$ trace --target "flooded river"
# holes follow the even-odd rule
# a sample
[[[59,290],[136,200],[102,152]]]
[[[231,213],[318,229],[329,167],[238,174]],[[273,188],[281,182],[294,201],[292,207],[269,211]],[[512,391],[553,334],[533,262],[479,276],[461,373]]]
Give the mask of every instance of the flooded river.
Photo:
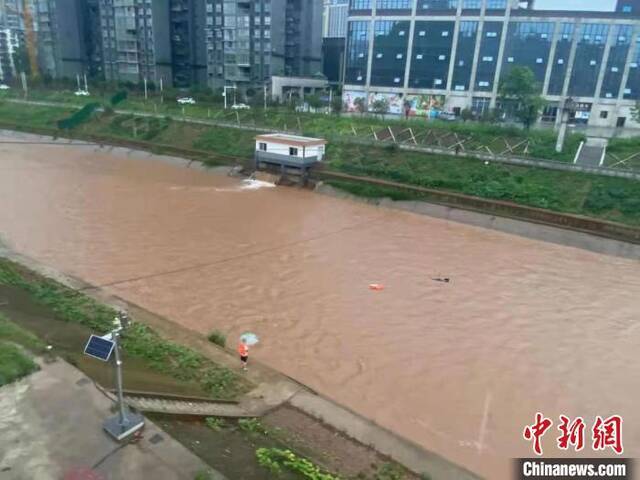
[[[100,286],[202,333],[220,328],[232,340],[245,329],[258,333],[262,340],[252,355],[386,427],[489,478],[508,478],[509,457],[532,456],[531,446],[522,438],[522,431],[539,410],[556,422],[544,439],[545,454],[553,457],[558,415],[584,416],[589,434],[594,416],[623,415],[625,456],[640,456],[640,365],[637,358],[640,341],[640,262],[607,256],[398,211],[387,210],[290,188],[248,188],[240,180],[150,159],[146,154],[115,153],[86,146],[0,144],[0,236],[14,249]],[[384,290],[369,290],[370,283],[384,284]],[[441,277],[451,278],[449,284],[432,280]],[[593,456],[588,444],[582,456]]]

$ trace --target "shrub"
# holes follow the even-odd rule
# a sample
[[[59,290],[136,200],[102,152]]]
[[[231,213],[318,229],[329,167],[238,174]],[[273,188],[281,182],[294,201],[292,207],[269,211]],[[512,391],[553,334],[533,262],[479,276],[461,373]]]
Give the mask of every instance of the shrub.
[[[209,334],[208,339],[210,342],[224,348],[226,344],[226,337],[223,333],[218,330],[214,330],[213,332]]]
[[[115,106],[117,105],[126,99],[129,93],[125,90],[120,90],[122,91],[119,91],[110,98],[111,105]]]
[[[69,117],[65,119],[58,121],[57,126],[61,129],[70,129],[74,128],[87,121],[91,116],[95,110],[99,107],[99,103],[92,102],[87,104]]]
[[[324,472],[316,465],[309,460],[297,455],[290,450],[284,450],[276,448],[257,448],[256,453],[259,464],[268,469],[274,474],[280,474],[284,469],[297,474],[302,478],[312,480],[337,480],[340,478],[329,473]]]
[[[226,426],[226,422],[225,420],[221,418],[211,417],[207,417],[205,420],[205,424],[210,428],[215,431],[219,431],[225,427]]]

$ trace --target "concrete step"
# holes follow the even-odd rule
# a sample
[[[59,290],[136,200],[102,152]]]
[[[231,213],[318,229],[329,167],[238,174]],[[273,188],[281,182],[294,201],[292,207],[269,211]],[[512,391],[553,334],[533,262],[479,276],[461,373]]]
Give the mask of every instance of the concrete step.
[[[597,167],[599,166],[605,150],[605,147],[599,146],[593,146],[584,144],[578,155],[575,163],[580,165],[593,167]]]
[[[125,395],[125,401],[131,407],[143,412],[163,413],[168,414],[184,415],[205,416],[234,417],[234,418],[253,417],[246,410],[237,404],[229,403],[208,402],[200,401],[194,402],[144,396]]]

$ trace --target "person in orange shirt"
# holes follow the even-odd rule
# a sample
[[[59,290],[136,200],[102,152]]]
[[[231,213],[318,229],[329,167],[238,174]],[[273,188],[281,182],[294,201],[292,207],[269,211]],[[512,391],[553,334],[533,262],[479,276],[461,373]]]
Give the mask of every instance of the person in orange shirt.
[[[247,369],[247,363],[248,359],[249,347],[246,342],[246,338],[241,338],[240,342],[238,345],[238,351],[242,365],[243,370],[246,371]]]

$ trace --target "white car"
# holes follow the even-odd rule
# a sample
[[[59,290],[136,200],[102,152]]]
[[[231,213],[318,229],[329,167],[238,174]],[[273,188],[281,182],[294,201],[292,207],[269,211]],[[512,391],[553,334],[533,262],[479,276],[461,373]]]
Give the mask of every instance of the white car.
[[[242,103],[238,103],[231,106],[231,109],[236,110],[241,110],[250,109],[250,106]]]
[[[194,104],[197,102],[192,98],[190,97],[182,97],[177,99],[177,102],[182,105],[189,104],[193,105]]]
[[[88,91],[84,90],[77,90],[74,94],[77,96],[88,96],[90,95]]]
[[[0,90],[7,90],[11,88],[8,85],[4,84],[0,84]]]

